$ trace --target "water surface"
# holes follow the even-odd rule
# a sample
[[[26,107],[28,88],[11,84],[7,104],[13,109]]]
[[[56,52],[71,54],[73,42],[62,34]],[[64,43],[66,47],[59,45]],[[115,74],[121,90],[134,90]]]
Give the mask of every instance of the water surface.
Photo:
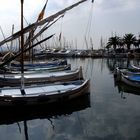
[[[115,83],[113,73],[114,66],[117,64],[121,65],[125,65],[129,62],[127,60],[121,60],[93,59],[68,59],[68,62],[72,64],[72,68],[75,68],[79,66],[83,66],[83,71],[85,79],[90,79],[90,86],[91,84],[90,93],[90,101],[84,102],[83,106],[79,105],[78,108],[72,107],[74,108],[65,113],[61,112],[60,114],[56,114],[49,117],[45,116],[41,119],[37,118],[30,120],[15,122],[8,124],[4,123],[0,125],[0,140],[21,140],[25,139],[34,140],[139,140],[140,138],[140,96],[132,92],[128,92],[122,91],[120,87]],[[135,63],[140,63],[136,60]],[[131,60],[130,62],[134,62]]]

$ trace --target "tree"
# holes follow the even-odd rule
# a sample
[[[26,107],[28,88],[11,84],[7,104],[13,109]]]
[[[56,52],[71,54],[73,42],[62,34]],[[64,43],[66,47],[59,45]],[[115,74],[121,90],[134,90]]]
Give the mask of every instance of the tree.
[[[136,40],[135,40],[134,44],[135,48],[135,52],[140,53],[140,47],[139,49],[140,43],[140,34]]]
[[[137,40],[138,45],[138,49],[140,45],[140,33],[139,36]]]
[[[123,48],[124,46],[124,42],[123,38],[119,38],[119,40],[118,44],[120,48]]]
[[[125,34],[123,38],[124,42],[124,44],[126,44],[128,51],[130,51],[131,45],[135,43],[133,42],[136,42],[136,37],[131,33],[127,34]]]
[[[110,37],[107,43],[107,46],[106,47],[108,48],[112,46],[113,46],[114,51],[116,51],[117,45],[119,45],[119,43],[120,37],[116,36],[114,37]]]

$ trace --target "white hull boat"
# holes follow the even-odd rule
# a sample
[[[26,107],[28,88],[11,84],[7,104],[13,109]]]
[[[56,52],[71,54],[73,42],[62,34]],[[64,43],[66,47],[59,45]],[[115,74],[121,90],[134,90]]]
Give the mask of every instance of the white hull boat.
[[[77,81],[64,82],[49,84],[45,84],[29,86],[25,86],[23,90],[22,91],[20,87],[6,88],[1,88],[0,91],[0,107],[10,107],[30,106],[46,104],[55,103],[61,101],[68,101],[72,99],[76,98],[82,95],[89,93],[89,89],[90,85],[89,80],[75,80]]]
[[[27,85],[42,83],[48,83],[60,81],[70,81],[79,79],[83,79],[82,68],[81,66],[80,68],[75,70],[71,70],[55,72],[48,72],[32,73],[25,73],[24,76],[24,84]],[[21,84],[21,74],[4,74],[0,75],[0,84],[1,88],[3,86],[17,86]]]

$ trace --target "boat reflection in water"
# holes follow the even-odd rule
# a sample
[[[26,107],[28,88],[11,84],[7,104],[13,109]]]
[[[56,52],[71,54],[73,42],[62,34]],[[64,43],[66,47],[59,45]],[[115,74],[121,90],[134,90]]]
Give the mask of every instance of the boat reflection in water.
[[[23,108],[18,108],[18,107],[13,110],[7,110],[3,108],[1,110],[0,124],[10,124],[22,121],[24,121],[36,119],[46,119],[57,118],[58,116],[65,115],[69,115],[73,113],[74,112],[80,111],[85,109],[89,107],[90,107],[90,94],[86,94],[86,95],[81,96],[72,100],[65,102],[61,102],[53,104],[49,106],[44,106],[46,105],[33,107]]]
[[[119,88],[118,89],[118,92],[121,94],[121,98],[125,99],[126,97],[125,98],[124,93],[132,94],[136,95],[140,95],[140,89],[139,88],[133,87],[124,83],[125,82],[119,81],[118,82],[117,77],[114,77],[114,83],[115,87]]]
[[[52,124],[52,120],[50,119],[56,119],[60,116],[64,116],[71,115],[72,113],[80,111],[85,109],[89,107],[90,107],[90,95],[88,94],[81,96],[78,98],[76,98],[68,102],[60,102],[56,104],[52,104],[52,105],[48,107],[49,106],[39,106],[35,108],[33,107],[27,109],[21,108],[23,109],[18,108],[15,110],[1,110],[0,125],[7,125],[15,123],[17,123],[18,126],[20,134],[22,130],[20,124],[23,123],[23,131],[25,139],[25,140],[29,140],[28,127],[28,121],[38,119],[47,119],[50,121],[53,128],[54,130],[54,125]],[[22,122],[20,123],[17,122]]]

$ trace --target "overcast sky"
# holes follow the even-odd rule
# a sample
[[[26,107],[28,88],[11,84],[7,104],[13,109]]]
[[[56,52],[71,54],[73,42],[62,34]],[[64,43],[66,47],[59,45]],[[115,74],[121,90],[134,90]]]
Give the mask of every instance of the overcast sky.
[[[90,36],[93,40],[94,48],[100,48],[100,41],[101,37],[106,41],[111,35],[116,33],[118,36],[122,36],[126,33],[132,33],[138,36],[140,29],[140,17],[139,13],[140,9],[140,0],[95,0],[93,6],[90,0],[73,9],[66,14],[63,20],[61,20],[52,28],[52,33],[56,33],[57,36],[61,30],[64,37],[65,36],[67,40],[77,40],[79,48],[86,48],[84,44],[84,36],[88,37]],[[15,27],[15,31],[19,30],[20,26],[20,0],[0,0],[0,24],[6,37],[8,37],[11,33],[12,23]],[[24,16],[29,23],[35,22],[38,16],[46,1],[47,0],[24,0]],[[48,4],[45,13],[44,17],[45,17],[60,10],[73,3],[79,0],[52,0],[48,2]],[[3,38],[1,32],[0,33],[0,40],[4,39]],[[28,26],[25,23],[24,26]]]

